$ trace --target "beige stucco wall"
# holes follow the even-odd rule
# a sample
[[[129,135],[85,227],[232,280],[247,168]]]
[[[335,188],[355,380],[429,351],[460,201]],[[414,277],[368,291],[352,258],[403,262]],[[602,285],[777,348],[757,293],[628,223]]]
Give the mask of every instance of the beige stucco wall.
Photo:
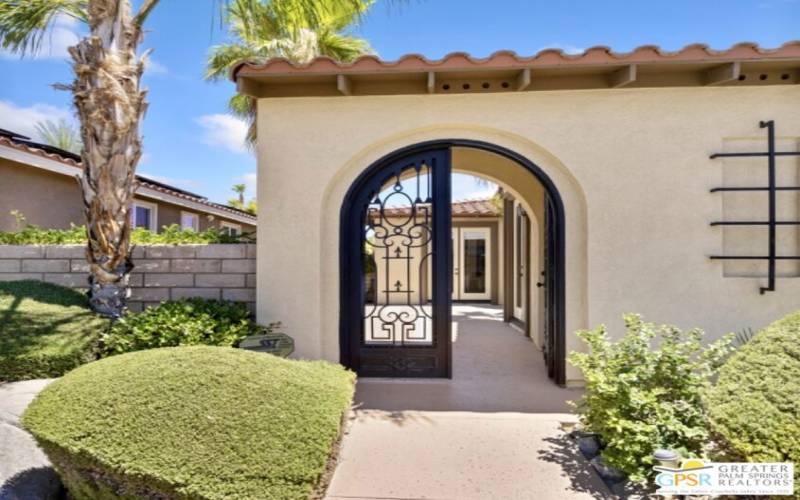
[[[763,87],[631,89],[448,95],[259,99],[259,198],[261,231],[270,234],[270,243],[259,241],[257,309],[260,322],[281,320],[295,339],[299,357],[338,359],[338,251],[339,213],[345,192],[357,175],[376,159],[403,146],[430,139],[461,138],[487,141],[513,150],[538,164],[554,181],[564,200],[566,213],[567,275],[567,350],[581,348],[572,331],[606,322],[619,335],[622,312],[637,311],[652,321],[704,327],[712,337],[749,327],[758,328],[800,306],[800,279],[780,278],[776,292],[758,295],[759,279],[723,277],[722,263],[707,259],[723,250],[722,231],[707,224],[722,217],[722,199],[707,190],[723,182],[722,164],[707,157],[733,138],[751,138],[764,145],[758,120],[776,119],[780,136],[800,137],[800,86],[767,86]],[[780,159],[781,168],[797,168],[797,159]],[[576,380],[579,374],[569,366],[568,379]]]
[[[84,218],[78,183],[75,179],[65,175],[61,175],[0,158],[0,231],[12,231],[17,229],[16,219],[9,212],[16,210],[23,214],[29,223],[48,228],[61,229],[69,228],[71,222],[81,224]]]

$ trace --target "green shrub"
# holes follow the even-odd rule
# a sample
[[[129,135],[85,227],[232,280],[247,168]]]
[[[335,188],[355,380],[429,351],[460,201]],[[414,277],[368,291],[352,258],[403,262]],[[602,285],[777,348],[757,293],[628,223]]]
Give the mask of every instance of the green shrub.
[[[800,312],[796,312],[772,324],[760,332],[733,354],[720,370],[718,380],[708,395],[707,402],[712,432],[719,445],[719,458],[730,461],[769,462],[795,462],[795,483],[800,484]]]
[[[702,394],[721,361],[730,351],[731,335],[704,348],[701,343],[703,333],[699,328],[683,332],[676,327],[646,323],[637,315],[625,315],[627,334],[616,342],[610,341],[604,325],[590,331],[581,331],[576,334],[588,344],[590,353],[570,353],[568,360],[583,372],[586,385],[585,395],[576,405],[584,431],[598,434],[603,445],[602,456],[606,464],[624,471],[632,481],[642,482],[652,475],[652,452],[659,448],[673,449],[686,457],[701,456],[708,441],[707,416],[702,403]],[[658,338],[658,347],[652,344]]]
[[[151,350],[110,357],[78,368],[47,387],[25,411],[23,422],[53,463],[73,498],[87,499],[148,498],[171,499],[229,499],[238,498],[307,499],[319,486],[340,431],[341,421],[352,399],[354,375],[337,365],[319,361],[292,361],[265,354],[228,348],[197,346]]]
[[[16,281],[12,282],[0,282],[0,381],[11,381],[60,376],[72,369],[96,358],[95,349],[99,338],[108,328],[108,321],[89,311],[86,297],[75,290],[37,281]]]
[[[190,229],[184,229],[175,223],[171,225],[162,227],[161,232],[155,233],[143,228],[137,228],[132,231],[132,243],[145,245],[164,244],[207,244],[226,243],[230,244],[255,242],[253,235],[249,233],[233,236],[223,233],[220,228],[212,227],[200,232]]]
[[[105,356],[153,348],[194,345],[206,345],[236,347],[246,336],[272,332],[279,324],[261,326],[254,322],[246,305],[236,302],[191,298],[170,302],[166,302],[138,313],[130,313],[114,323],[111,329],[101,338],[101,354]]]
[[[183,229],[177,224],[162,227],[161,233],[155,233],[143,228],[137,228],[131,231],[131,241],[134,245],[179,244],[249,243],[256,241],[251,233],[234,236],[223,233],[219,228],[211,228],[200,232],[189,229]],[[0,231],[0,244],[14,245],[35,244],[49,245],[62,244],[83,244],[87,243],[85,227],[72,225],[70,229],[47,229],[34,225],[27,224],[21,230],[6,232]]]

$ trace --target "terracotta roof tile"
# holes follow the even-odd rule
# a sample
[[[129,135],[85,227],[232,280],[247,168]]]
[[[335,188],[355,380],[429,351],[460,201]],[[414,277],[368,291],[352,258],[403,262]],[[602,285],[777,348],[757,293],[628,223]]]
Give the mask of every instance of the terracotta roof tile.
[[[500,209],[489,199],[474,199],[470,200],[463,200],[452,202],[452,216],[457,217],[495,217],[501,215]],[[388,207],[384,209],[385,216],[390,217],[408,216],[410,209],[407,205],[400,207]]]
[[[285,58],[273,58],[263,62],[243,61],[232,68],[231,79],[235,81],[239,73],[243,71],[248,75],[328,74],[341,73],[349,74],[387,72],[487,69],[503,69],[548,67],[613,65],[639,63],[688,63],[793,59],[800,58],[800,40],[786,42],[778,48],[768,49],[751,42],[742,42],[723,50],[715,50],[704,44],[692,44],[676,51],[667,51],[653,45],[643,45],[629,52],[616,52],[605,46],[596,46],[588,49],[579,54],[569,54],[559,49],[545,49],[531,56],[521,56],[514,52],[506,50],[498,51],[485,58],[477,58],[463,52],[451,53],[440,59],[429,59],[420,54],[407,54],[394,61],[385,61],[373,55],[365,55],[349,63],[342,63],[328,57],[318,57],[305,64],[295,63]]]

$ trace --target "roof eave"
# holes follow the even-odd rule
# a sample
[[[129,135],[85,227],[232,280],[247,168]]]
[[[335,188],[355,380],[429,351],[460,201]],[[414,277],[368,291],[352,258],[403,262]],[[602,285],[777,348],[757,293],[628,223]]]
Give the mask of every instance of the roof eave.
[[[390,63],[373,56],[364,56],[351,63],[340,63],[324,56],[305,64],[296,64],[284,58],[271,59],[262,64],[243,62],[232,68],[231,77],[236,82],[239,92],[256,97],[275,97],[337,95],[375,95],[421,93],[450,93],[547,90],[578,88],[598,88],[739,84],[744,85],[765,83],[737,79],[743,72],[760,70],[769,67],[770,71],[789,72],[790,77],[777,83],[798,83],[800,79],[800,41],[792,41],[774,49],[764,49],[753,43],[740,43],[726,50],[716,51],[704,45],[694,44],[675,52],[667,52],[653,46],[642,46],[628,53],[616,53],[605,47],[595,47],[578,54],[567,54],[557,49],[546,49],[529,58],[507,51],[497,52],[486,58],[474,58],[464,53],[452,53],[439,60],[429,60],[418,54],[410,54]],[[469,79],[484,79],[477,88],[470,86]]]

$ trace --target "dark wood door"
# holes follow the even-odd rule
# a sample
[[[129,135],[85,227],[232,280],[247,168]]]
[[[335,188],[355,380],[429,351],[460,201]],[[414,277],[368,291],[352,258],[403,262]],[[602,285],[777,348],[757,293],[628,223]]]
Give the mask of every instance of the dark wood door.
[[[344,363],[362,376],[397,377],[451,377],[451,317],[452,257],[450,186],[450,149],[446,148],[417,153],[391,160],[357,181],[356,190],[343,212],[346,222],[343,269],[343,323],[349,348]]]

